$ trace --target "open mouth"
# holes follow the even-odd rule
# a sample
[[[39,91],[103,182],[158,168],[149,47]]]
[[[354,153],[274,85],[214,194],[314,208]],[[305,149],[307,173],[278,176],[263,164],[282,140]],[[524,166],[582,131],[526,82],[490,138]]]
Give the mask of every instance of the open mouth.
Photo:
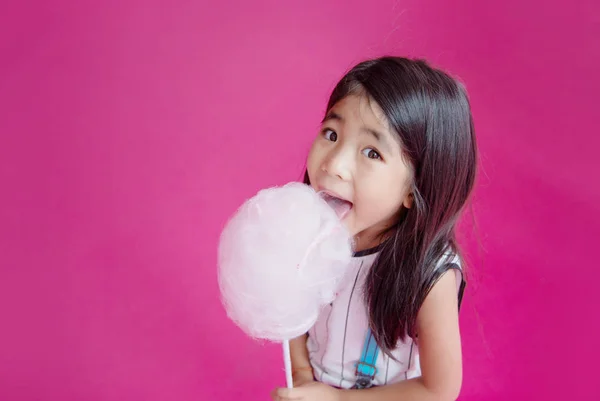
[[[338,198],[326,192],[320,191],[319,194],[336,213],[339,219],[343,220],[353,207],[352,203],[343,199]]]

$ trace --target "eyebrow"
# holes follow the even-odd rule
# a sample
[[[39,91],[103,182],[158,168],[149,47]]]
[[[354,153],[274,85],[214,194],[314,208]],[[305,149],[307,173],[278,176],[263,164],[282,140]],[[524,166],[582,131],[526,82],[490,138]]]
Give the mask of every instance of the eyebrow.
[[[361,131],[370,135],[374,137],[378,143],[382,145],[385,151],[391,153],[393,148],[389,142],[387,136],[377,131],[364,126],[363,125]],[[333,120],[334,121],[344,122],[344,118],[340,115],[330,110],[322,121],[322,123]]]
[[[322,123],[324,123],[331,120],[334,120],[342,122],[344,121],[343,117],[336,113],[332,111],[329,111],[326,115],[322,121]]]

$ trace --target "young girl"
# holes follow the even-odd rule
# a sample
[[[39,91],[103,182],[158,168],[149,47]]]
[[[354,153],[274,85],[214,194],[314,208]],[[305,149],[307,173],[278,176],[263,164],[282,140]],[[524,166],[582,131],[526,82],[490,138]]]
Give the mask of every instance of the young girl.
[[[272,395],[274,400],[340,401],[397,400],[453,400],[458,397],[462,379],[462,367],[458,312],[464,286],[459,251],[455,238],[455,225],[475,183],[477,151],[469,103],[463,86],[443,72],[433,68],[423,61],[391,57],[361,62],[342,78],[331,95],[321,129],[309,152],[305,182],[351,207],[342,219],[355,237],[355,255],[348,269],[347,279],[334,302],[324,310],[310,332],[291,341],[294,389],[276,389]]]

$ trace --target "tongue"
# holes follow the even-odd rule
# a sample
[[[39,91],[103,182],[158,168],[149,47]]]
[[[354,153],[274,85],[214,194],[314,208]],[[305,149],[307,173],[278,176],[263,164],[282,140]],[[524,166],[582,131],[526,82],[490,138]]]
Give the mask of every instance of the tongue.
[[[352,205],[350,202],[337,198],[331,196],[327,194],[322,193],[320,194],[330,207],[334,209],[339,219],[341,220],[345,217],[352,207]]]

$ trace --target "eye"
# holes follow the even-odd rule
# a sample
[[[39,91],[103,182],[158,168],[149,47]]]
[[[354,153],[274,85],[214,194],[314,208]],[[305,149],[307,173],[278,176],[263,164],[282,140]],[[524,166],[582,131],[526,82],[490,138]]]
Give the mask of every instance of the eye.
[[[325,129],[323,132],[324,138],[330,141],[335,142],[337,141],[337,133],[330,129]]]
[[[382,159],[381,155],[375,150],[371,148],[365,148],[362,153],[367,157],[370,159]]]

